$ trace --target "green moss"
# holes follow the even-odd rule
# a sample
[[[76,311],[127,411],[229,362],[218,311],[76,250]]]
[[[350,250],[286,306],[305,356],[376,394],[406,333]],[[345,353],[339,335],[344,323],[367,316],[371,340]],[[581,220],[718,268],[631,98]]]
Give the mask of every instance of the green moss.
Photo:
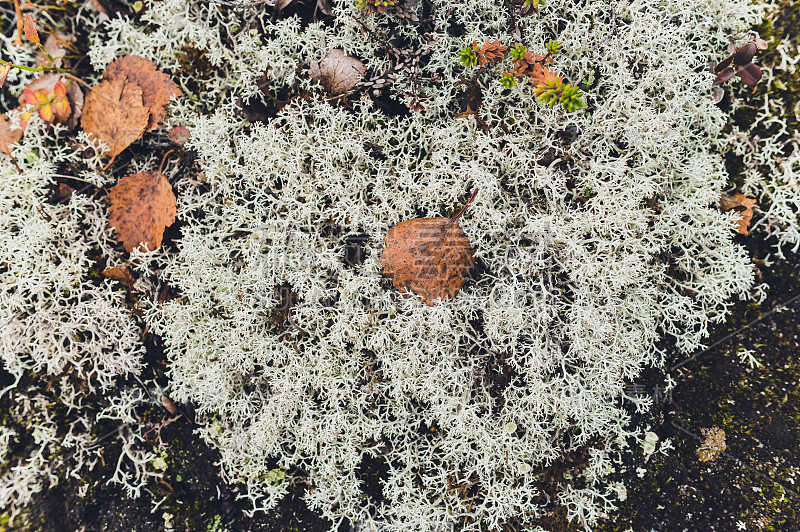
[[[800,101],[800,71],[791,72],[779,68],[781,57],[777,49],[779,45],[788,44],[796,50],[800,47],[800,3],[790,0],[783,0],[768,15],[763,23],[753,29],[769,43],[769,48],[757,54],[755,63],[763,67],[772,67],[775,78],[769,86],[762,80],[754,92],[743,86],[736,90],[734,97],[744,99],[747,105],[738,109],[733,118],[733,123],[744,129],[748,128],[762,108],[764,99],[767,94],[773,103],[779,103],[785,111],[782,115],[775,117],[784,120],[789,131],[797,131],[799,123],[794,111]],[[752,133],[761,137],[765,137],[777,134],[779,127],[774,123],[767,125],[762,122]]]
[[[611,523],[606,523],[597,530],[614,531],[648,529],[657,521],[667,530],[690,525],[694,529],[713,529],[736,530],[736,521],[743,521],[749,530],[787,530],[795,528],[800,519],[796,497],[783,488],[795,489],[792,478],[796,474],[800,456],[796,443],[800,438],[800,391],[795,384],[800,381],[800,363],[796,356],[800,334],[800,306],[796,303],[784,311],[770,314],[753,326],[740,329],[800,291],[797,273],[789,262],[762,271],[762,279],[772,287],[768,300],[761,304],[743,304],[736,307],[729,321],[715,332],[714,338],[722,338],[735,331],[739,332],[716,348],[698,356],[696,360],[686,365],[673,393],[673,403],[661,405],[652,415],[653,426],[662,438],[672,438],[675,448],[668,456],[654,455],[647,464],[633,456],[614,476],[626,484],[628,497]],[[701,429],[717,427],[725,432],[728,453],[710,462],[699,462],[697,452],[702,440]],[[738,360],[743,348],[752,349],[762,366],[750,368]],[[642,479],[635,474],[635,467],[644,467],[648,470]],[[694,514],[693,521],[687,522],[687,514]],[[675,427],[683,427],[697,438]],[[780,483],[773,483],[762,474]]]

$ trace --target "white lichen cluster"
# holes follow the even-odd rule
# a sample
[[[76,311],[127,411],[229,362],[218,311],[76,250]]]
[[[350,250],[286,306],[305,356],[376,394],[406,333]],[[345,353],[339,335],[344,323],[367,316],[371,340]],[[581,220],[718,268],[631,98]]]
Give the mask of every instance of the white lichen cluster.
[[[93,45],[92,58],[98,68],[122,53],[138,53],[172,69],[184,85],[191,73],[178,63],[187,46],[200,51],[213,68],[198,95],[173,106],[173,123],[189,126],[202,173],[178,184],[182,239],[164,274],[181,297],[151,309],[148,320],[168,345],[175,399],[196,402],[200,412],[218,419],[207,434],[219,446],[226,473],[247,483],[255,507],[272,507],[288,488],[265,480],[276,464],[308,482],[308,505],[337,522],[343,519],[386,530],[433,529],[458,521],[469,531],[513,519],[534,520],[554,495],[572,517],[590,525],[613,508],[618,489],[602,481],[610,454],[626,444],[628,417],[620,400],[624,384],[663,357],[654,344],[664,334],[686,352],[699,346],[711,322],[723,320],[733,294],[745,296],[753,278],[748,256],[732,242],[734,213],[721,214],[716,206],[728,179],[721,157],[710,150],[726,119],[709,97],[713,76],[702,67],[723,47],[729,33],[750,27],[760,17],[758,8],[734,1],[640,2],[550,2],[536,15],[519,19],[516,37],[503,2],[434,2],[433,26],[424,38],[419,29],[376,14],[363,20],[351,2],[336,3],[333,23],[303,25],[296,17],[273,23],[257,8],[227,9],[214,4],[169,0],[153,4],[144,16],[149,27],[113,20],[109,40]],[[403,219],[451,214],[475,188],[479,195],[461,224],[475,247],[479,265],[457,297],[432,307],[392,291],[378,263],[386,231]],[[538,52],[550,37],[565,47],[554,67],[574,83],[593,77],[589,114],[569,114],[539,107],[526,87],[504,92],[496,80],[483,82],[480,120],[457,117],[461,74],[456,52],[468,42],[516,38]],[[305,77],[309,63],[337,47],[360,59],[374,75],[381,76],[389,58],[383,43],[397,34],[427,55],[420,76],[439,76],[423,86],[425,111],[390,118],[366,98],[353,97],[347,106],[329,102]],[[311,91],[310,99],[291,102],[273,121],[251,125],[235,114],[236,103],[262,97],[257,82],[275,95],[295,83]],[[589,467],[566,480],[537,473],[565,453],[585,452]],[[382,500],[364,494],[359,467],[366,456],[383,463]],[[345,264],[346,238],[366,235],[366,259],[354,268]],[[412,83],[402,71],[390,94],[403,102]]]
[[[85,159],[84,145],[69,145],[62,127],[49,128],[36,116],[13,152],[14,160],[4,154],[0,159],[0,290],[0,355],[5,373],[12,380],[0,393],[4,404],[14,405],[7,412],[4,408],[0,431],[3,453],[0,472],[0,506],[13,515],[40,490],[57,482],[60,476],[72,476],[96,466],[95,425],[102,397],[121,393],[114,387],[122,377],[141,371],[141,327],[125,307],[125,293],[113,282],[99,276],[98,259],[102,256],[113,257],[114,236],[108,227],[106,208],[92,196],[93,186],[57,201],[51,199],[58,166],[71,163],[97,167],[100,158]],[[147,477],[136,470],[132,473],[127,458],[145,460],[149,454],[137,448],[124,455],[114,477],[134,492],[140,489]],[[124,430],[117,436],[126,444],[135,442],[134,434]],[[27,442],[14,453],[7,452],[9,440]],[[127,401],[128,409],[137,404]],[[94,280],[89,274],[94,267]]]
[[[723,320],[734,295],[746,297],[754,278],[745,249],[733,242],[735,212],[721,213],[716,206],[728,180],[719,148],[737,149],[735,140],[719,141],[726,117],[710,98],[713,75],[704,68],[724,47],[731,33],[747,30],[760,19],[760,8],[735,0],[548,2],[537,14],[512,19],[504,1],[437,1],[416,6],[427,25],[405,24],[381,14],[364,16],[351,1],[334,2],[335,18],[322,25],[293,17],[272,22],[263,6],[232,8],[212,2],[165,0],[148,3],[139,20],[112,19],[93,37],[90,57],[98,72],[116,56],[133,53],[155,61],[182,86],[187,97],[173,103],[166,125],[188,126],[200,170],[175,181],[181,225],[179,252],[132,253],[143,277],[157,267],[178,296],[146,309],[146,320],[167,345],[173,400],[192,401],[209,421],[203,434],[219,447],[227,478],[244,482],[255,509],[269,508],[288,492],[290,481],[307,483],[307,504],[335,522],[352,521],[362,530],[439,530],[458,522],[462,530],[496,529],[513,518],[533,524],[557,502],[587,527],[612,511],[624,488],[606,481],[613,455],[645,432],[630,425],[622,389],[646,366],[664,362],[656,342],[666,336],[684,353],[700,347],[711,323]],[[21,171],[6,157],[0,159],[2,195],[2,356],[8,372],[59,375],[77,372],[91,387],[107,391],[117,377],[140,369],[139,329],[112,283],[88,279],[93,254],[115,257],[103,205],[92,196],[74,196],[67,204],[53,205],[45,197],[57,164],[79,157],[67,144],[55,149],[41,131],[28,134],[14,153]],[[450,216],[476,188],[479,194],[460,223],[476,250],[477,263],[457,297],[433,306],[397,293],[380,273],[384,234],[396,223],[420,216]],[[539,53],[552,37],[564,47],[552,67],[575,85],[587,81],[588,112],[567,114],[540,106],[527,86],[504,91],[496,79],[482,78],[479,117],[457,117],[464,90],[457,51],[473,41],[519,41]],[[401,70],[387,95],[402,103],[418,96],[425,110],[392,117],[362,92],[332,102],[307,78],[309,64],[337,48],[361,60],[374,79],[392,73],[388,42],[423,51],[419,78]],[[242,103],[259,100],[269,106],[291,89],[303,92],[266,123],[248,123],[237,110]],[[130,433],[122,446],[134,469],[118,468],[114,479],[134,489],[148,476],[147,461]],[[122,390],[96,417],[112,416],[127,423],[142,395]],[[380,497],[364,491],[365,460],[381,471]],[[364,262],[346,264],[345,255],[354,238],[364,247]],[[565,453],[586,458],[580,469],[558,462]],[[111,182],[100,173],[86,172],[82,177],[98,186]],[[134,159],[133,168],[154,168],[154,156]],[[26,502],[19,489],[0,491],[9,501]],[[789,236],[790,214],[772,216]],[[0,428],[0,450],[17,432]]]

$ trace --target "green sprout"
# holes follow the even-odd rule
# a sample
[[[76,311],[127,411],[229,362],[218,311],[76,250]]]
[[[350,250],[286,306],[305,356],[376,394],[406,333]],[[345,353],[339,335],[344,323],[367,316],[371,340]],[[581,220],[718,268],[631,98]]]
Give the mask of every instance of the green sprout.
[[[546,44],[546,48],[548,52],[552,55],[558,53],[562,51],[562,45],[555,40],[554,39],[550,39]]]
[[[458,52],[459,60],[463,66],[468,67],[472,67],[477,66],[478,59],[476,52],[472,46],[468,46]]]
[[[522,44],[518,44],[511,48],[509,52],[513,60],[518,60],[522,59],[527,52],[527,48]]]
[[[573,112],[586,106],[585,102],[582,98],[583,94],[581,90],[568,84],[563,82],[559,77],[547,79],[544,83],[534,88],[534,93],[540,102],[552,108],[559,104],[566,112]]]
[[[500,82],[504,89],[509,89],[517,85],[516,77],[508,72],[501,73]]]
[[[580,86],[583,91],[587,91],[593,84],[595,80],[594,72],[590,72],[586,78],[582,81],[581,80]]]

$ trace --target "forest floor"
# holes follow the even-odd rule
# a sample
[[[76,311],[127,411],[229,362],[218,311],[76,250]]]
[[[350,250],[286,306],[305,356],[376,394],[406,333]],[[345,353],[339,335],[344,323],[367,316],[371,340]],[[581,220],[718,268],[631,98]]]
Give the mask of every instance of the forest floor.
[[[713,331],[705,349],[688,357],[668,352],[665,370],[650,369],[628,388],[631,395],[651,396],[654,404],[650,412],[633,415],[635,426],[649,426],[662,442],[668,438],[675,447],[666,454],[655,452],[646,461],[641,451],[630,454],[612,473],[613,480],[624,483],[627,497],[597,531],[703,531],[770,530],[790,532],[800,530],[800,279],[798,255],[791,255],[768,266],[760,263],[758,281],[770,285],[764,302],[737,302],[727,322],[708,325]],[[166,445],[164,478],[150,484],[144,496],[130,499],[120,487],[107,484],[117,459],[110,445],[100,464],[84,479],[66,479],[34,496],[34,501],[14,524],[0,521],[0,530],[145,532],[170,530],[207,531],[325,531],[333,525],[308,510],[302,498],[305,487],[293,484],[290,494],[276,509],[247,518],[248,501],[237,498],[245,492],[242,486],[226,482],[219,474],[219,454],[194,434],[194,426],[181,416],[165,425],[155,437]],[[539,524],[553,532],[584,529],[579,523],[568,523],[560,509]],[[147,360],[159,380],[165,381],[166,358],[154,343]],[[369,492],[379,491],[379,470],[366,463],[361,473]],[[155,403],[141,416],[150,423],[169,421],[172,417]],[[767,248],[748,237],[741,237],[754,257],[763,258]],[[672,391],[663,389],[666,372],[677,382]],[[744,350],[753,351],[750,363],[741,360]],[[79,486],[91,485],[87,495],[79,496]],[[703,442],[712,435],[717,438],[711,447]],[[0,374],[0,389],[9,376]]]
[[[762,303],[742,302],[735,304],[732,317],[724,324],[716,325],[707,349],[688,357],[675,356],[667,362],[677,385],[670,391],[663,390],[663,371],[650,370],[629,387],[629,395],[650,395],[655,403],[651,411],[633,417],[637,425],[650,425],[661,441],[669,437],[674,447],[666,455],[656,452],[646,462],[641,452],[631,453],[611,476],[626,486],[627,499],[597,530],[608,531],[667,531],[800,530],[800,359],[800,277],[797,256],[760,268],[760,280],[771,287]],[[194,435],[190,423],[182,418],[162,428],[160,438],[167,446],[165,478],[149,487],[149,493],[137,499],[127,498],[123,491],[104,482],[113,471],[114,456],[105,457],[105,464],[91,473],[95,481],[87,497],[78,496],[77,487],[86,480],[68,479],[38,494],[23,522],[8,530],[69,531],[162,531],[167,529],[197,531],[324,531],[332,525],[306,508],[301,485],[274,510],[246,518],[247,503],[236,498],[244,489],[226,482],[219,476],[218,454]],[[725,450],[713,459],[701,462],[699,450],[704,440],[704,429],[718,429],[724,434]],[[576,523],[568,524],[558,509],[542,525],[554,532],[583,529]],[[759,363],[753,367],[739,360],[743,349],[751,350]],[[155,417],[167,415],[154,407],[150,415]]]

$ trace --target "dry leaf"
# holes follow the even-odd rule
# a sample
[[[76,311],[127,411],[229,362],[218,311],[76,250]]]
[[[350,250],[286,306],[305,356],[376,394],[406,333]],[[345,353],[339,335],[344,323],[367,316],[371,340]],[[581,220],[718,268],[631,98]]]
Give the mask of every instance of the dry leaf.
[[[69,36],[57,31],[49,35],[45,41],[44,48],[51,56],[54,59],[56,67],[62,67],[68,51],[66,43],[71,43],[75,41],[74,36]],[[43,51],[38,51],[36,58],[36,66],[48,66],[50,63]]]
[[[133,82],[141,88],[143,105],[149,109],[150,115],[146,131],[153,131],[164,117],[165,113],[164,107],[173,96],[178,97],[183,93],[167,74],[158,70],[157,65],[153,62],[134,55],[128,55],[116,59],[108,65],[104,74],[104,79],[109,81],[121,77],[127,77],[128,81]]]
[[[64,183],[59,183],[57,188],[55,189],[52,200],[57,203],[66,203],[70,199],[72,195],[75,191],[75,189]]]
[[[121,76],[111,81],[103,81],[92,89],[86,99],[83,117],[83,127],[86,132],[95,136],[109,145],[111,157],[115,157],[143,134],[148,123],[149,110],[142,104],[142,90],[134,83],[127,81],[125,77]]]
[[[389,230],[384,240],[386,246],[380,259],[384,275],[391,277],[394,287],[401,291],[406,290],[422,296],[426,304],[433,305],[437,298],[446,299],[454,297],[462,285],[465,276],[472,265],[475,251],[456,219],[439,218],[418,218],[401,222]]]
[[[131,251],[142,243],[146,243],[149,250],[160,248],[164,230],[174,222],[176,217],[176,198],[169,183],[164,175],[156,171],[149,171],[123,177],[109,192],[110,205],[109,214],[109,223],[115,230],[127,251]]]
[[[737,230],[740,234],[749,235],[748,226],[754,214],[752,208],[756,203],[756,199],[751,199],[740,193],[737,193],[732,196],[723,195],[720,201],[720,210],[727,212],[731,210],[736,210],[739,214],[740,218],[737,224]]]
[[[329,94],[334,95],[346,92],[354,87],[361,80],[367,68],[357,59],[347,56],[340,50],[334,49],[320,61],[311,63],[309,73],[311,79],[321,84]]]
[[[161,394],[161,403],[164,408],[171,414],[176,415],[180,414],[180,410],[173,400],[165,394]]]
[[[12,67],[10,62],[0,62],[0,87],[3,86]]]
[[[713,427],[709,429],[701,429],[705,439],[701,446],[697,449],[698,459],[703,462],[716,460],[726,449],[725,434],[723,430],[717,427]]]
[[[107,269],[102,272],[102,275],[113,280],[117,281],[124,286],[128,288],[132,288],[135,282],[134,278],[127,268],[121,267],[113,267]]]
[[[21,129],[11,130],[11,121],[5,113],[0,116],[0,153],[10,154],[12,150],[12,145],[21,139],[23,133]]]
[[[171,141],[179,146],[184,146],[188,142],[191,137],[191,133],[187,128],[179,126],[173,126],[168,133],[168,136]]]

